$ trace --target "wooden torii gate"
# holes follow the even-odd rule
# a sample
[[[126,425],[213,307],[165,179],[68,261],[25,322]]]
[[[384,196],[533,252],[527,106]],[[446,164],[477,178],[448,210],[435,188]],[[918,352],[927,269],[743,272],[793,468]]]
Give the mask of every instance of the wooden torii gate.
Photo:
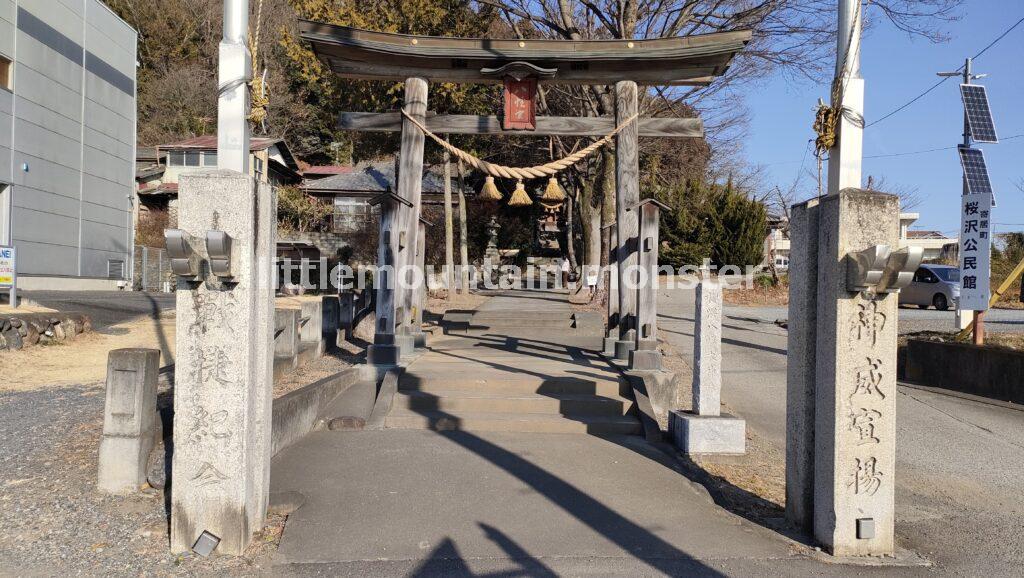
[[[404,112],[377,113],[341,112],[338,126],[346,130],[402,133],[396,196],[380,199],[382,210],[379,266],[391,265],[398,271],[423,266],[416,262],[416,248],[419,244],[424,135],[417,123],[436,134],[489,134],[543,136],[604,136],[625,124],[615,137],[617,200],[615,263],[622,286],[638,277],[641,266],[641,212],[656,224],[656,205],[640,205],[638,137],[695,138],[704,136],[701,119],[638,118],[638,84],[670,86],[703,86],[725,73],[732,59],[752,39],[750,30],[661,39],[568,41],[539,39],[509,40],[434,37],[384,33],[300,20],[301,37],[311,44],[315,53],[336,75],[355,79],[405,81]],[[370,364],[393,365],[421,339],[416,314],[422,306],[413,288],[407,284],[378,283],[377,324],[374,343],[367,352]],[[614,341],[614,354],[635,369],[656,369],[658,365],[653,322],[641,327],[638,320],[656,318],[655,291],[619,290],[614,319],[609,318],[609,341]],[[589,117],[534,117],[532,106],[513,117],[507,113],[515,98],[532,102],[538,84],[615,85],[615,118]],[[428,112],[428,82],[505,83],[507,112],[503,116],[438,115]],[[657,270],[656,242],[642,261],[644,270]]]

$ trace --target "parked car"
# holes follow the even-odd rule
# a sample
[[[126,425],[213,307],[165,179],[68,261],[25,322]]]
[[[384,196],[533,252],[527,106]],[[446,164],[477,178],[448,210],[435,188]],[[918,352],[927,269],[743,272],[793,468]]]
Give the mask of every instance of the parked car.
[[[960,295],[960,272],[958,268],[951,266],[926,264],[921,266],[915,273],[913,280],[909,286],[901,290],[899,296],[899,304],[916,305],[923,309],[933,306],[938,310],[944,311],[957,302]]]

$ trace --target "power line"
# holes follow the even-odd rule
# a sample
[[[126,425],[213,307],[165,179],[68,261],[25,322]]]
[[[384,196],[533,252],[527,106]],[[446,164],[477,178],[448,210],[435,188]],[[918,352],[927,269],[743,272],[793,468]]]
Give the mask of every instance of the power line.
[[[864,156],[863,159],[873,159],[905,156],[916,155],[949,150],[956,150],[960,145],[953,146],[941,147],[923,150],[897,153]],[[1006,141],[1024,137],[1024,133],[1002,138],[1001,141]]]
[[[865,129],[883,121],[906,109],[946,82],[953,77],[944,77],[920,94],[904,104],[883,116],[865,125]],[[976,59],[984,54],[1024,22],[1024,16],[1002,33],[975,55],[972,59]],[[963,71],[964,65],[961,65],[955,72]]]

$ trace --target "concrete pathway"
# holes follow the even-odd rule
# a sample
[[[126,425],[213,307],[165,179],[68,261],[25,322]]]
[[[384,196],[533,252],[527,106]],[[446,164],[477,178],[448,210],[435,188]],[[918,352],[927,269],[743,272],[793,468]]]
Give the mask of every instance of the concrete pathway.
[[[290,516],[276,560],[275,574],[375,576],[664,576],[843,575],[851,569],[818,562],[808,549],[718,507],[702,487],[685,478],[672,448],[649,444],[638,435],[593,435],[593,428],[568,428],[572,433],[523,432],[531,428],[504,417],[505,428],[478,427],[460,415],[446,428],[314,433],[277,456],[272,467],[272,492],[301,492],[306,503]],[[440,336],[431,341],[429,351],[407,368],[406,392],[463,392],[459,397],[436,394],[433,405],[398,404],[389,419],[392,426],[411,427],[403,420],[434,411],[479,413],[497,390],[510,415],[545,415],[548,422],[580,423],[563,394],[582,396],[615,406],[604,416],[623,420],[628,414],[616,374],[592,351],[600,346],[600,338],[579,336],[564,328],[535,329],[514,322],[506,331],[496,322],[477,334]],[[564,295],[514,291],[491,299],[478,311],[490,320],[519,319],[540,313],[552,320],[569,312]]]

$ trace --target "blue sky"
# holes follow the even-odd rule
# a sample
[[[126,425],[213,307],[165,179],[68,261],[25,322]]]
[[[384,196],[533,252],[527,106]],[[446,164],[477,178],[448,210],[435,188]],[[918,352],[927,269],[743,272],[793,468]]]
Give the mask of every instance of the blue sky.
[[[862,51],[862,74],[866,82],[865,118],[869,123],[903,104],[939,80],[935,72],[956,70],[968,56],[974,55],[1024,15],[1024,0],[967,0],[961,21],[949,25],[950,41],[936,45],[923,38],[912,38],[885,22],[866,35]],[[745,96],[751,111],[751,125],[745,152],[750,163],[766,165],[769,181],[787,190],[797,175],[812,131],[813,111],[819,97],[827,99],[828,87],[811,82],[795,83],[777,77]],[[888,183],[918,188],[922,203],[913,210],[922,214],[914,229],[935,229],[954,236],[959,225],[959,206],[955,199],[961,194],[961,170],[956,149],[939,152],[864,160],[864,176],[884,177]],[[957,79],[951,79],[910,107],[865,131],[864,157],[916,151],[959,144],[962,138],[962,108]],[[976,82],[986,85],[1000,139],[1024,133],[1024,23],[974,63],[974,71],[990,75]],[[998,203],[995,219],[997,232],[1024,231],[1024,195],[1013,185],[1024,177],[1024,137],[995,144],[977,145],[984,150]],[[817,171],[814,155],[808,152],[803,169]],[[816,180],[805,178],[804,189],[808,194],[816,189]]]

